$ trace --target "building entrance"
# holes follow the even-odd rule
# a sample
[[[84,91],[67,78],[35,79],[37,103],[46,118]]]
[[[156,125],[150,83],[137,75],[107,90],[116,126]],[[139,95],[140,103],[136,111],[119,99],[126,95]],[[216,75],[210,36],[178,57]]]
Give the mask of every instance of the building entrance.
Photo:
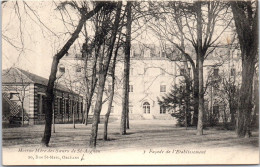
[[[150,104],[147,102],[146,101],[143,105],[143,110],[144,114],[150,114]]]

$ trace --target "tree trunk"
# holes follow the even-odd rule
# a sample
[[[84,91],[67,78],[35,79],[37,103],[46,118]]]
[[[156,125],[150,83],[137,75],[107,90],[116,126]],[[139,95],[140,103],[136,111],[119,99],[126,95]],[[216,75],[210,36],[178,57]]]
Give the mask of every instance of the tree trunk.
[[[116,14],[115,18],[114,27],[113,27],[108,50],[109,53],[108,53],[104,62],[105,63],[101,63],[104,61],[100,61],[99,67],[100,73],[99,71],[98,87],[99,85],[98,90],[96,103],[94,113],[92,127],[90,141],[90,147],[96,148],[96,141],[97,137],[98,127],[99,118],[102,106],[102,101],[104,88],[107,74],[108,69],[113,52],[114,45],[115,43],[116,37],[118,30],[120,20],[120,16],[122,4],[122,2],[118,2]],[[101,55],[104,56],[106,55]]]
[[[258,124],[259,120],[257,114],[258,116],[259,110],[259,88],[258,77],[257,73],[259,72],[255,72],[254,80],[253,83],[254,81],[253,92],[253,97],[254,105],[253,112],[254,112],[252,121],[251,125],[257,127],[258,127]]]
[[[86,106],[84,107],[86,107],[84,116],[84,120],[83,124],[87,125],[88,123],[88,118],[91,105],[88,101],[90,100],[86,100],[87,102],[86,101]]]
[[[131,21],[132,23],[131,16],[131,3],[132,2],[128,1],[126,7],[127,16],[126,35],[125,50],[124,65],[124,69],[123,88],[123,92],[122,105],[121,124],[120,129],[120,133],[123,135],[127,134],[126,133],[127,116],[129,108],[129,76],[130,62],[130,58],[131,40]],[[128,122],[128,128],[129,126],[129,120]]]
[[[249,137],[251,133],[250,130],[251,114],[253,105],[252,104],[252,92],[253,78],[255,69],[256,57],[258,53],[258,42],[259,38],[258,31],[258,3],[256,0],[256,7],[249,2],[241,1],[232,1],[230,2],[237,32],[240,46],[242,61],[242,82],[239,96],[238,115],[236,125],[236,132],[238,137]]]
[[[112,85],[111,92],[109,100],[108,109],[106,114],[105,115],[104,130],[103,139],[105,140],[109,139],[107,137],[107,131],[109,118],[111,111],[113,101],[114,93],[114,83],[115,85],[114,79],[115,81],[114,76],[114,74],[112,74]]]
[[[53,91],[54,89],[54,83],[56,79],[57,69],[59,61],[68,51],[71,46],[78,37],[79,34],[85,22],[90,18],[97,12],[101,9],[104,4],[102,3],[104,2],[101,2],[97,4],[97,6],[93,10],[86,14],[81,16],[81,18],[79,21],[78,25],[72,34],[70,38],[63,47],[53,58],[53,60],[51,68],[51,72],[50,74],[46,92],[46,101],[45,124],[44,134],[42,139],[41,142],[43,145],[48,146],[51,137],[52,117],[52,104],[54,97]]]
[[[203,60],[200,60],[199,63],[199,99],[198,116],[197,131],[197,135],[203,135],[203,122],[204,106],[204,100],[203,83]]]
[[[202,51],[202,21],[201,4],[203,2],[194,2],[196,3],[197,21],[197,56],[199,63],[198,61],[199,83],[199,108],[198,106],[199,111],[198,116],[197,131],[197,135],[202,135],[203,133],[203,122],[204,106],[204,102],[203,79],[203,65],[204,57]]]
[[[184,99],[185,103],[185,124],[186,130],[188,126],[190,126],[191,117],[190,110],[190,82],[191,78],[190,73],[188,66],[187,58],[183,55],[184,62],[183,63],[185,71],[184,77],[185,79],[185,95]],[[183,51],[185,51],[184,36],[185,35],[181,34],[181,47]],[[177,24],[182,25],[182,22],[181,18],[179,18],[175,21],[177,21]],[[178,26],[182,33],[183,32],[183,28],[182,26]]]
[[[186,127],[190,126],[191,121],[190,106],[190,82],[187,78],[186,80],[186,84],[185,97],[185,115],[186,123]]]
[[[24,105],[22,100],[21,104],[22,112],[22,125],[24,125]]]
[[[73,127],[75,130],[75,104],[73,104]]]
[[[127,110],[126,110],[126,129],[130,129],[130,125],[129,125],[129,105],[128,106]],[[129,103],[128,103],[129,104]]]
[[[56,55],[53,58],[52,66],[51,71],[46,92],[46,97],[45,104],[46,102],[45,120],[45,124],[44,135],[41,141],[43,145],[48,146],[51,136],[52,123],[53,109],[53,105],[52,105],[54,97],[53,88],[54,90],[54,83],[56,79],[57,68],[58,66],[59,60]]]
[[[114,56],[112,68],[111,72],[113,73],[111,74],[112,80],[112,85],[111,92],[109,100],[108,109],[106,114],[105,115],[104,130],[103,139],[106,140],[108,139],[107,135],[108,135],[107,131],[108,127],[109,116],[110,116],[112,106],[115,88],[115,74],[116,62],[118,54],[119,44],[121,37],[121,29],[120,29],[117,45]]]
[[[54,134],[55,132],[55,114],[54,103],[56,102],[53,102],[52,105],[53,113],[52,111],[53,115],[52,119],[53,117],[52,121],[53,125],[52,126],[52,130]]]
[[[103,72],[99,74],[98,89],[97,97],[94,112],[92,125],[91,134],[90,143],[90,147],[96,147],[96,142],[98,130],[98,124],[101,110],[102,106],[102,101],[104,88],[105,84],[106,76],[105,72]]]
[[[86,124],[87,118],[88,117],[87,110],[88,105],[87,102],[87,97],[86,100],[84,111],[83,113],[84,113],[82,121],[82,124]]]
[[[229,97],[229,106],[231,118],[230,123],[231,121],[231,125],[235,125],[235,113],[236,113],[234,105],[234,100],[230,99],[234,97]]]
[[[199,68],[195,68],[194,70],[193,68],[193,75],[194,79],[193,90],[194,106],[193,120],[192,121],[193,126],[197,126],[198,118],[198,108],[199,104],[198,106],[199,102],[199,88],[198,71],[197,69]]]
[[[248,134],[250,137],[250,129],[251,115],[253,106],[252,101],[252,93],[253,77],[255,69],[254,59],[253,62],[251,59],[251,62],[247,61],[248,62],[243,61],[242,64],[242,83],[240,91],[239,106],[238,111],[237,126],[236,124],[237,129],[236,132],[238,137],[246,137]]]
[[[96,86],[97,81],[96,76],[96,69],[97,59],[99,55],[102,42],[104,41],[103,39],[105,36],[105,34],[102,34],[102,37],[98,38],[98,30],[95,31],[97,31],[95,35],[98,40],[99,41],[95,44],[98,45],[96,50],[95,51],[95,57],[93,61],[92,74],[91,80],[88,80],[87,67],[87,59],[86,57],[85,64],[85,68],[84,66],[85,74],[86,80],[85,78],[87,90],[86,99],[86,103],[85,120],[85,125],[87,125],[88,118],[89,112],[92,102],[92,97],[93,97]]]

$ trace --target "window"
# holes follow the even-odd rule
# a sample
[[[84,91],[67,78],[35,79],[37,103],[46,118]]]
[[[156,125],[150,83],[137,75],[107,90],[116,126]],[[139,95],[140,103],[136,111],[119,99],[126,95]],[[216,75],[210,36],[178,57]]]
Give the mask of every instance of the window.
[[[184,92],[184,87],[182,86],[180,86],[180,92]]]
[[[61,114],[61,109],[60,111],[61,107],[60,102],[60,98],[57,98],[57,114]]]
[[[69,109],[70,104],[69,103],[69,99],[67,99],[66,102],[66,113],[69,114],[70,112],[70,107]]]
[[[132,49],[130,55],[130,57],[134,57],[135,53],[135,51],[136,50]]]
[[[161,75],[165,76],[163,75],[165,75],[165,71],[162,67],[160,70],[161,71]]]
[[[83,113],[83,103],[81,101],[81,113]]]
[[[95,108],[93,104],[91,107],[92,108],[91,112],[94,113]]]
[[[166,114],[166,107],[162,106],[160,106],[160,114]]]
[[[45,114],[46,109],[47,107],[45,102],[46,100],[46,96],[44,94],[42,97],[42,109],[40,114]]]
[[[76,67],[76,72],[81,72],[81,67]]]
[[[133,76],[133,68],[130,68],[130,76]]]
[[[43,96],[40,94],[37,95],[38,99],[38,113],[41,114],[42,114],[43,110]]]
[[[166,85],[160,85],[160,92],[166,92]]]
[[[218,115],[219,113],[219,106],[213,106],[213,113],[214,115]]]
[[[69,100],[69,113],[72,113],[73,111],[73,101],[71,100]]]
[[[166,53],[163,51],[161,55],[162,57],[166,57]]]
[[[188,68],[188,74],[190,77],[191,69],[191,68]]]
[[[79,114],[79,102],[76,101],[76,113]]]
[[[111,106],[111,110],[110,113],[114,113],[114,106]]]
[[[131,105],[129,105],[129,113],[132,114],[133,112],[133,106]]]
[[[180,75],[182,75],[182,77],[185,73],[185,69],[181,68],[180,71]]]
[[[111,92],[112,90],[112,85],[108,85],[108,92]]]
[[[231,71],[231,76],[235,76],[235,72],[236,73],[234,68],[232,68]]]
[[[220,69],[214,69],[213,75],[216,76],[218,76],[219,70]]]
[[[129,92],[133,92],[133,85],[129,85]]]
[[[65,67],[61,66],[60,68],[59,66],[59,72],[64,73],[65,73]]]
[[[78,114],[81,113],[81,106],[80,102],[77,102],[77,112]]]
[[[144,54],[144,58],[145,57],[149,58],[150,56],[150,49],[146,49]]]
[[[143,108],[144,114],[150,114],[150,104],[147,102],[146,101],[143,105]]]

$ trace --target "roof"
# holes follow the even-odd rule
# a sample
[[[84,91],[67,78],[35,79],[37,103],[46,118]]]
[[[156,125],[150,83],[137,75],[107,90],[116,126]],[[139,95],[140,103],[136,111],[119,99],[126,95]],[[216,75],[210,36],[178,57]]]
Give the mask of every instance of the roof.
[[[185,59],[182,55],[181,51],[174,46],[169,44],[167,44],[163,46],[155,44],[134,43],[132,44],[131,45],[131,59],[161,59],[169,59],[172,61],[181,61]],[[227,57],[230,49],[236,49],[236,46],[222,45],[217,45],[219,46],[215,46],[215,48],[209,48],[208,51],[210,54],[207,56],[207,60],[223,60],[223,58]],[[190,45],[185,45],[185,52],[189,54],[190,55],[192,60],[196,61],[196,53],[194,47]],[[77,59],[82,59],[82,54],[73,53],[71,54],[65,54],[67,55],[62,58],[65,59],[72,59],[76,60]],[[124,48],[120,47],[118,51],[118,58],[123,58],[124,56]]]
[[[48,79],[45,78],[29,72],[18,68],[12,68],[14,67],[7,69],[2,71],[2,84],[14,84],[14,83],[18,84],[33,83],[42,85],[47,86],[48,84]],[[56,89],[67,92],[70,92],[76,94],[76,93],[71,91],[71,90],[60,84],[57,84],[57,85]]]

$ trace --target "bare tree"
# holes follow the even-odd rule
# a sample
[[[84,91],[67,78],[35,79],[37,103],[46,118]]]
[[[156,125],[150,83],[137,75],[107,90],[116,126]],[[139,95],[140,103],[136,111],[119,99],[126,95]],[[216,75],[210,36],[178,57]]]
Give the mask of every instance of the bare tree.
[[[107,113],[105,114],[104,131],[103,135],[103,139],[106,140],[108,139],[107,134],[108,136],[107,130],[108,132],[108,125],[109,117],[111,112],[112,106],[115,90],[115,71],[117,58],[118,54],[118,50],[120,45],[119,46],[120,35],[121,37],[121,32],[118,33],[120,33],[118,39],[117,45],[113,59],[112,66],[110,67],[111,75],[110,73],[112,80],[111,85],[111,89],[110,91],[109,89],[110,93],[108,101],[108,106]]]
[[[218,43],[218,40],[228,27],[231,22],[224,19],[229,16],[228,9],[225,3],[221,2],[207,2],[196,2],[192,3],[182,2],[174,2],[162,3],[163,8],[159,9],[165,15],[157,14],[156,21],[151,21],[152,25],[152,28],[159,38],[160,40],[164,40],[171,44],[181,52],[184,57],[188,60],[193,70],[194,88],[194,99],[195,103],[194,112],[195,119],[196,117],[197,107],[199,112],[197,130],[197,135],[202,135],[203,123],[202,121],[204,108],[204,92],[203,87],[204,83],[203,78],[203,64],[208,55],[212,53],[215,49]],[[222,27],[222,31],[216,33],[215,29],[217,25],[218,26]],[[182,37],[184,37],[185,50],[183,49],[184,47],[180,46]],[[192,54],[196,55],[195,62]],[[224,24],[219,24],[220,22],[224,22]],[[196,123],[196,120],[193,121]]]
[[[101,110],[102,106],[102,101],[105,83],[108,69],[112,56],[117,33],[118,33],[118,29],[120,20],[120,16],[122,4],[122,2],[118,2],[116,5],[116,13],[114,17],[114,24],[113,24],[110,37],[106,37],[110,40],[108,40],[108,46],[106,54],[105,51],[105,46],[103,46],[103,52],[101,55],[100,53],[98,69],[99,70],[98,81],[98,90],[97,94],[95,107],[91,132],[90,143],[90,147],[96,147],[97,134],[98,130],[98,124]],[[103,11],[104,17],[104,24],[109,25],[108,23],[112,21],[111,20],[110,15],[106,15],[107,11],[110,11],[114,9],[115,4],[110,6]]]
[[[258,49],[258,1],[233,1],[230,2],[234,18],[236,29],[238,36],[240,46],[242,61],[242,82],[239,95],[240,95],[237,121],[236,128],[236,132],[238,137],[249,137],[251,133],[250,130],[251,114],[253,106],[252,103],[253,78],[255,70],[255,66],[257,61]]]
[[[126,31],[126,39],[125,46],[124,69],[123,88],[122,108],[121,120],[121,124],[120,133],[123,135],[125,135],[127,126],[127,124],[129,129],[129,115],[128,117],[129,111],[129,77],[130,63],[130,59],[131,41],[131,22],[132,24],[131,17],[131,6],[132,6],[131,2],[127,2],[126,9],[126,14],[127,12],[126,18],[127,16]],[[128,125],[127,123],[128,120]]]
[[[58,53],[54,55],[52,64],[51,68],[51,72],[50,74],[46,92],[46,107],[45,124],[44,135],[42,139],[42,144],[46,146],[48,146],[51,136],[51,129],[52,123],[51,125],[52,119],[52,104],[54,96],[53,92],[54,88],[54,84],[56,79],[57,69],[60,59],[67,53],[69,49],[77,38],[82,28],[86,21],[94,15],[104,6],[104,2],[99,2],[95,5],[94,9],[88,12],[88,10],[85,6],[81,8],[82,14],[81,12],[81,17],[76,28],[69,39],[65,44],[59,51]]]
[[[86,94],[85,93],[86,101],[84,119],[83,124],[84,122],[86,126],[87,124],[88,116],[91,104],[92,104],[92,99],[94,94],[98,79],[97,78],[97,64],[98,58],[102,44],[104,44],[105,40],[104,39],[109,31],[108,27],[104,27],[103,21],[102,17],[103,17],[102,13],[98,13],[93,20],[95,34],[93,40],[91,41],[89,36],[88,35],[87,31],[86,26],[84,26],[85,34],[85,41],[82,46],[82,56],[84,59],[84,75],[85,79],[84,79]]]

